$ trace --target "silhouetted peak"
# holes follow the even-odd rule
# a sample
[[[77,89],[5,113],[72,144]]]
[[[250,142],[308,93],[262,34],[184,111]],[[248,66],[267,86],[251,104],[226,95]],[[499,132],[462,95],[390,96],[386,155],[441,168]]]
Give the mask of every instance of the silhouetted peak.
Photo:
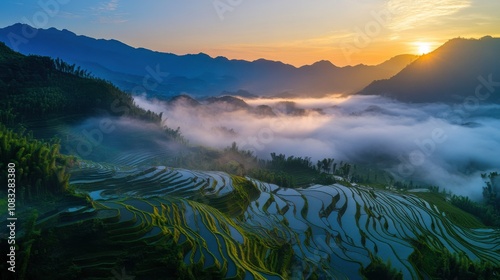
[[[449,102],[453,103],[462,102],[468,96],[474,93],[480,83],[479,75],[489,75],[496,78],[499,74],[500,57],[497,52],[500,48],[500,38],[488,37],[484,39],[475,39],[455,38],[450,40],[435,50],[419,57],[393,77],[387,80],[381,80],[373,82],[360,93],[366,94],[385,95],[402,101],[417,102]],[[488,98],[488,102],[499,102],[497,97],[492,96]]]
[[[30,26],[31,25],[20,23],[15,23],[15,24],[8,26],[4,27],[4,29],[8,29],[12,30],[13,29],[19,29],[28,27],[29,28],[34,28]]]
[[[262,65],[286,65],[291,66],[291,65],[283,63],[282,61],[278,61],[270,60],[262,58],[260,58],[252,62]]]
[[[239,108],[246,108],[250,107],[246,102],[241,99],[231,96],[229,96],[225,95],[227,96],[215,97],[211,97],[207,99],[206,100],[208,104],[221,103],[225,103],[230,104]]]
[[[202,57],[211,58],[208,54],[201,52],[200,51],[197,55],[197,56]]]
[[[194,107],[200,105],[200,103],[189,95],[181,94],[183,95],[178,95],[171,98],[168,102],[169,105],[179,105],[190,106]]]
[[[312,66],[321,67],[337,67],[329,61],[327,60],[321,60],[319,61],[318,61],[312,64]]]
[[[226,57],[222,56],[218,56],[214,58],[217,60],[221,60],[226,61],[230,60]]]
[[[254,113],[260,116],[269,116],[273,117],[276,116],[276,115],[271,107],[267,105],[259,105],[254,108],[253,113]]]

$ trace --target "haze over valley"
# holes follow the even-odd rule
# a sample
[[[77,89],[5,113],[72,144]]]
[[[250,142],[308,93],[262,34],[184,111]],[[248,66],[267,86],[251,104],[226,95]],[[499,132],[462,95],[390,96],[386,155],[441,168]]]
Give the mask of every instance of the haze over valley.
[[[500,42],[495,11],[500,4],[471,1],[406,3],[394,1],[319,2],[312,6],[293,0],[285,6],[259,1],[217,1],[202,3],[137,3],[123,0],[71,2],[57,0],[30,5],[8,0],[0,31],[0,181],[6,182],[0,201],[1,240],[1,279],[500,279]]]

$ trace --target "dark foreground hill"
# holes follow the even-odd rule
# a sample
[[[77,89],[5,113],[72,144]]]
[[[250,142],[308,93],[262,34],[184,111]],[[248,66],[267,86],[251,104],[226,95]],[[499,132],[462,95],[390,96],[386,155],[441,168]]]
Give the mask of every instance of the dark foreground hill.
[[[59,60],[55,60],[48,57],[30,55],[26,56],[13,51],[0,41],[0,122],[8,125],[23,121],[50,119],[61,117],[78,116],[87,117],[98,114],[105,114],[117,116],[127,116],[159,123],[162,119],[158,115],[140,108],[133,103],[133,98],[107,81],[91,76],[87,71]]]
[[[500,80],[500,38],[484,37],[478,40],[472,39],[452,39],[436,50],[419,58],[392,78],[385,80],[379,80],[372,83],[360,92],[361,94],[376,95],[383,95],[407,102],[442,102],[465,103],[473,105],[477,102],[499,102]]]

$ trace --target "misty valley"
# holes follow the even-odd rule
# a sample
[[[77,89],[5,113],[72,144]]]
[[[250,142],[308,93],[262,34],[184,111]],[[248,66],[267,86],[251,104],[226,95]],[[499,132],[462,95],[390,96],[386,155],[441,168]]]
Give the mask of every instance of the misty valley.
[[[369,79],[351,69],[338,69],[323,62],[304,69],[286,67],[267,61],[241,62],[201,56],[213,73],[195,74],[195,56],[162,58],[163,62],[187,59],[179,73],[169,72],[153,91],[132,92],[141,75],[119,70],[124,65],[96,65],[94,60],[72,65],[71,54],[62,59],[42,53],[21,54],[0,42],[0,180],[8,184],[0,201],[3,228],[9,225],[15,212],[16,231],[1,232],[1,252],[8,252],[7,261],[0,263],[2,279],[10,279],[9,269],[15,270],[19,279],[500,279],[500,153],[499,57],[491,49],[498,50],[499,38],[485,38],[474,40],[454,39],[432,54],[397,59],[399,70],[362,68],[385,76]],[[457,71],[482,70],[460,80],[446,76],[420,84],[427,67]],[[476,64],[460,70],[447,63],[476,48],[482,50],[484,69]],[[345,78],[334,81],[336,89],[326,93],[332,86],[325,72]],[[68,31],[42,30],[77,40]],[[265,78],[275,69],[280,87]],[[41,34],[33,43],[46,44]],[[428,59],[444,63],[429,66]],[[226,66],[235,76],[226,76]],[[426,91],[420,96],[414,90]]]

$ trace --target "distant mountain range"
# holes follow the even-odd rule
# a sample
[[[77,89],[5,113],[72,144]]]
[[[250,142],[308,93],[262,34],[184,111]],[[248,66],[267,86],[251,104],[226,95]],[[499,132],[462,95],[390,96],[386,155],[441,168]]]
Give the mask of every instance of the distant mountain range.
[[[360,92],[360,94],[388,96],[406,102],[442,102],[461,103],[473,106],[478,102],[500,102],[500,38],[494,38],[487,36],[480,39],[464,39],[458,38],[450,40],[434,51],[420,57],[392,78],[384,80],[375,81]]]
[[[324,113],[320,108],[308,109],[299,108],[295,102],[289,101],[278,101],[274,106],[264,105],[251,106],[242,99],[229,95],[225,95],[217,97],[210,97],[200,101],[193,98],[187,95],[179,95],[173,97],[165,103],[171,109],[176,107],[191,108],[189,109],[197,108],[195,110],[207,112],[210,114],[214,114],[216,112],[226,112],[243,111],[260,117],[269,116],[273,117],[278,113],[281,115],[286,115],[297,116],[304,115],[309,111],[314,111],[320,113]]]
[[[260,96],[289,98],[296,96],[317,97],[332,93],[382,95],[406,102],[451,102],[455,103],[472,102],[468,97],[476,97],[478,101],[498,102],[500,98],[494,91],[500,91],[500,38],[484,37],[480,39],[452,39],[431,53],[422,56],[400,55],[376,66],[358,65],[354,66],[338,67],[327,61],[321,61],[298,68],[281,62],[262,59],[253,61],[231,60],[224,57],[213,58],[203,53],[183,55],[158,52],[142,48],[134,48],[116,40],[96,39],[84,36],[79,36],[67,30],[47,29],[34,29],[28,25],[17,24],[0,29],[0,40],[13,49],[24,54],[33,54],[60,58],[69,63],[77,65],[92,72],[95,76],[109,80],[123,90],[138,94],[146,93],[150,97],[165,99],[181,94],[188,94],[197,98],[226,95],[230,95],[251,98]]]
[[[77,65],[92,72],[96,76],[109,80],[122,89],[134,93],[148,92],[148,96],[169,97],[184,93],[199,97],[204,96],[217,96],[224,92],[231,92],[262,96],[320,96],[331,93],[352,93],[362,89],[376,79],[385,79],[394,75],[417,58],[413,55],[401,55],[375,66],[360,65],[343,67],[338,67],[327,61],[321,61],[298,68],[281,62],[262,59],[253,61],[231,60],[224,57],[213,58],[203,53],[183,55],[158,52],[142,48],[134,48],[116,40],[96,39],[84,36],[79,36],[67,30],[47,29],[37,29],[21,24],[17,24],[0,29],[0,40],[13,49],[24,54],[34,54],[60,58],[69,63]],[[27,31],[35,36],[24,37]]]

